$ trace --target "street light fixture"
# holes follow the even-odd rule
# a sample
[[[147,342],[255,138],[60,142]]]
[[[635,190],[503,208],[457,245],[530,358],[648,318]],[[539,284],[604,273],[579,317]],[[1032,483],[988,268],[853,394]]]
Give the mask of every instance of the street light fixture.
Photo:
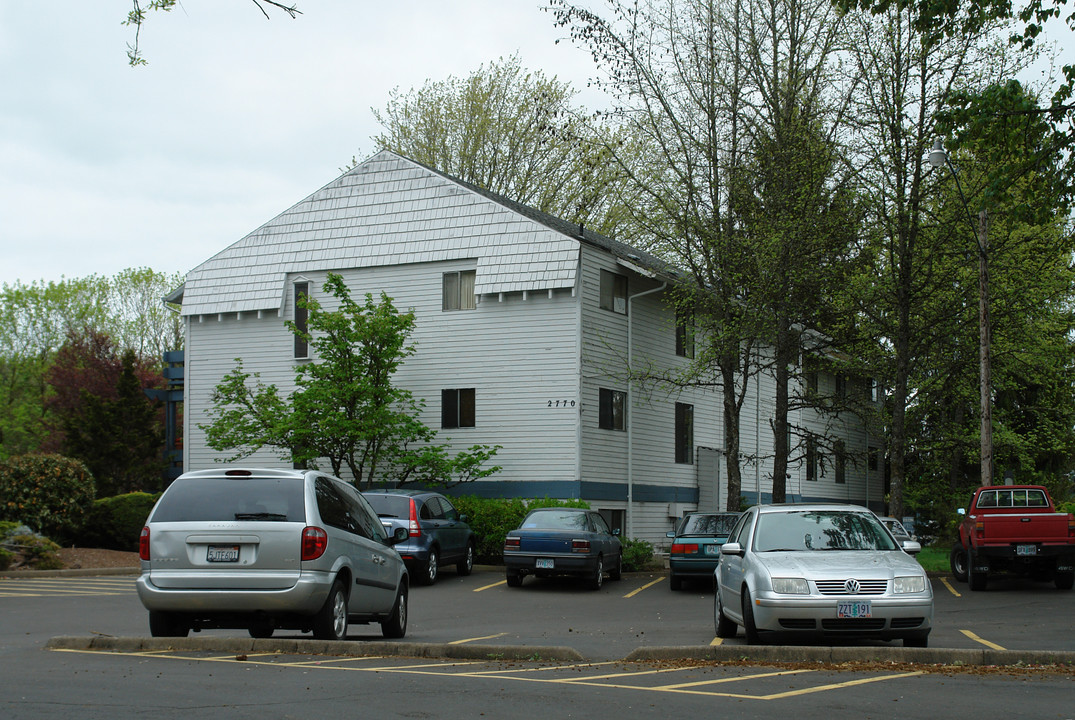
[[[988,252],[988,212],[981,209],[976,225],[967,203],[958,175],[950,160],[942,139],[938,138],[927,157],[934,169],[946,165],[953,176],[977,245],[979,261],[979,325],[980,397],[981,485],[993,485],[992,405],[991,400],[991,363],[990,358],[991,328],[989,303]]]

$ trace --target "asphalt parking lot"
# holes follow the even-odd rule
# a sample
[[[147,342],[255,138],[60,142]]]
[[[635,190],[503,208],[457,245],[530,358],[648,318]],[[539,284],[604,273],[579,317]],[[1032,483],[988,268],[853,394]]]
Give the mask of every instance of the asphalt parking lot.
[[[983,593],[974,593],[948,576],[933,577],[936,613],[928,650],[903,648],[899,642],[862,641],[836,645],[746,646],[743,635],[722,641],[714,637],[711,589],[702,584],[686,585],[683,591],[669,591],[666,573],[631,573],[595,592],[567,579],[527,579],[521,588],[507,588],[501,568],[479,567],[467,578],[446,571],[434,586],[412,588],[410,626],[402,643],[384,642],[378,625],[350,625],[347,651],[360,654],[367,651],[443,657],[537,657],[601,661],[671,657],[755,657],[769,661],[830,660],[855,657],[966,664],[1075,663],[1075,628],[1069,621],[1075,593],[1057,590],[1050,584],[1000,580]],[[79,616],[93,621],[56,623],[49,637],[57,647],[122,645],[144,649],[156,645],[209,649],[214,647],[293,648],[295,642],[314,653],[310,636],[281,630],[273,638],[254,642],[241,631],[218,630],[195,633],[183,644],[171,639],[149,639],[146,615],[134,593],[134,575],[102,576],[23,577],[0,580],[0,606],[17,607],[40,598],[78,599]]]

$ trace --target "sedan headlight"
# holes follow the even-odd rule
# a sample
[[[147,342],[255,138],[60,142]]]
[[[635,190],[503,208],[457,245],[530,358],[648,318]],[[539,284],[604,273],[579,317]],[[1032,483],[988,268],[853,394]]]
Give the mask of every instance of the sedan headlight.
[[[774,592],[782,594],[809,594],[809,587],[807,581],[802,578],[773,578],[772,581]]]
[[[895,594],[916,593],[921,593],[925,591],[925,578],[922,576],[904,576],[900,577],[895,577],[893,583],[893,591]]]

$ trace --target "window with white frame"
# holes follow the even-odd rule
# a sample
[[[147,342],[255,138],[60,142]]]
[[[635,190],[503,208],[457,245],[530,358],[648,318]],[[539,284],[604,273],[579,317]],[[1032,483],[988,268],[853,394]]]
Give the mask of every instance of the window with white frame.
[[[694,313],[691,311],[677,308],[676,313],[676,347],[675,351],[677,356],[694,359],[695,354],[695,342]]]
[[[682,464],[693,464],[693,440],[694,410],[693,405],[681,403],[675,403],[675,462]]]
[[[466,310],[476,309],[475,285],[476,275],[476,270],[449,272],[443,274],[443,303],[442,307],[443,311]]]
[[[600,291],[600,308],[622,314],[627,314],[627,300],[628,284],[627,277],[605,270],[601,270]]]
[[[456,428],[475,427],[475,388],[466,388],[464,389],[448,389],[442,390],[442,428]]]
[[[626,393],[601,387],[599,391],[599,428],[604,429],[622,431],[626,430]]]
[[[293,314],[295,327],[299,332],[294,335],[294,359],[309,359],[309,344],[305,336],[308,331],[308,310],[305,305],[305,301],[309,294],[309,281],[298,281],[293,283]]]

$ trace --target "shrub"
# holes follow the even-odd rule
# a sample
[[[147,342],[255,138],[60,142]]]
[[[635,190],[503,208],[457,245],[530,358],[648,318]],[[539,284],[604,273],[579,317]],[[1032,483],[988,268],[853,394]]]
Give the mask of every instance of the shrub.
[[[639,539],[624,539],[622,542],[622,571],[640,571],[645,569],[653,559],[654,553],[652,544],[647,541]]]
[[[11,556],[8,561],[8,568],[12,565],[23,565],[35,569],[62,569],[63,564],[58,555],[60,548],[56,543],[24,526],[17,526],[4,533],[2,545],[4,550]]]
[[[576,507],[589,508],[588,502],[578,500],[560,500],[548,498],[536,499],[502,499],[482,498],[474,496],[459,496],[451,499],[460,513],[467,516],[467,522],[475,533],[477,559],[481,562],[498,564],[502,562],[504,540],[508,532],[518,527],[529,510],[542,507]]]
[[[12,458],[0,465],[0,520],[19,521],[48,536],[66,539],[74,535],[82,525],[96,495],[94,480],[85,465],[77,460],[54,454],[32,454]]]
[[[85,547],[93,547],[124,551],[138,551],[140,533],[153,506],[160,495],[141,492],[135,492],[96,500],[93,504],[77,540],[78,544]]]
[[[0,572],[8,570],[11,566],[15,559],[15,554],[0,546]]]

